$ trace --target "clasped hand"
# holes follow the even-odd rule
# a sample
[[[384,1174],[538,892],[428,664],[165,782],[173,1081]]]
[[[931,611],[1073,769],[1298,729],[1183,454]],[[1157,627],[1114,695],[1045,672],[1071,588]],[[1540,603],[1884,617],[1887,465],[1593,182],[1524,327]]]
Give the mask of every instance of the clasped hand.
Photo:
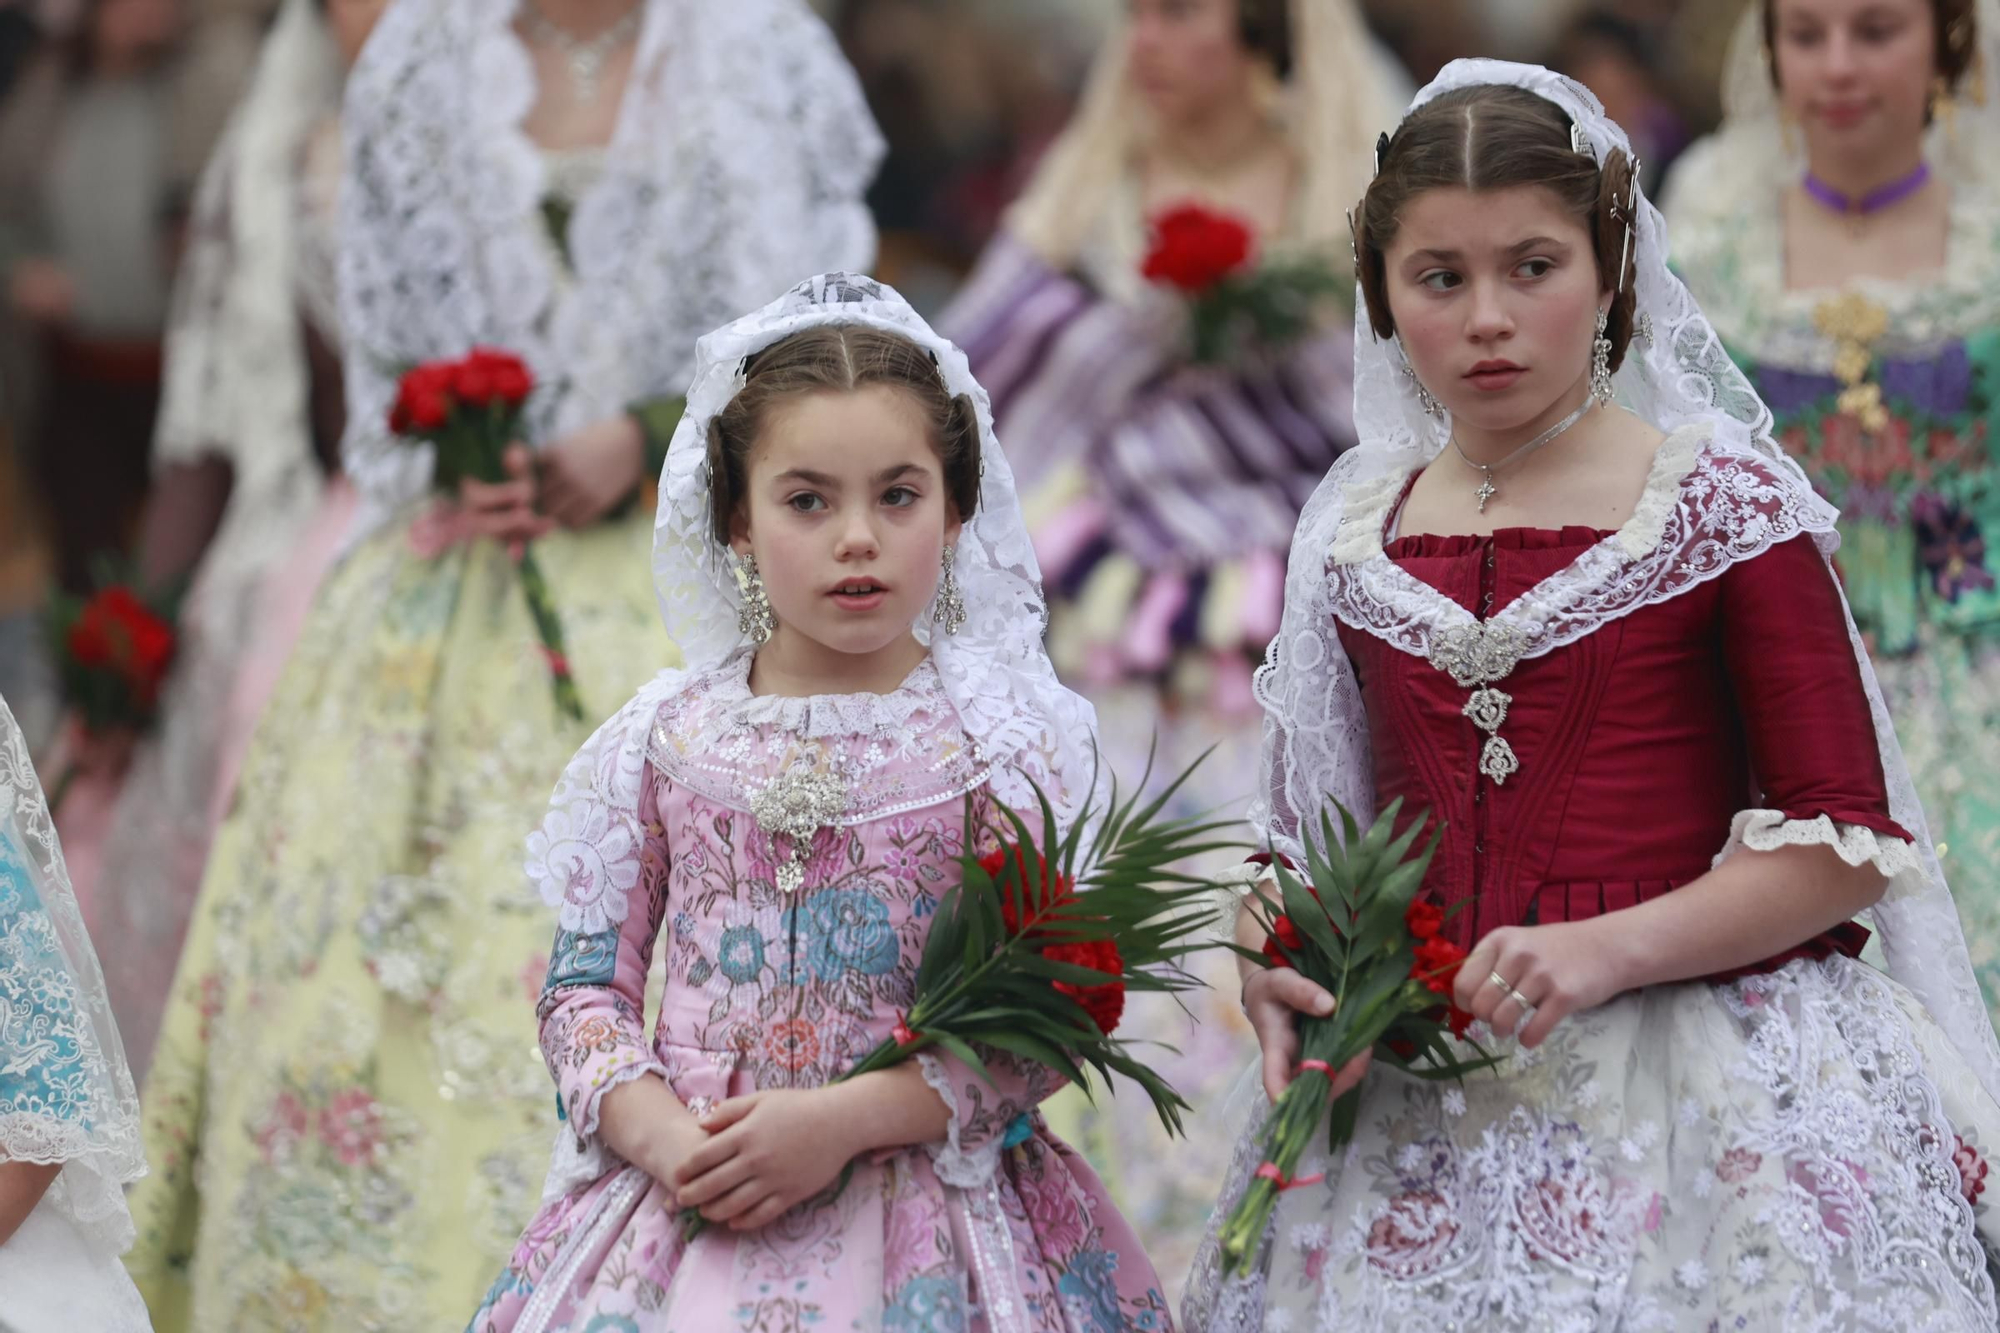
[[[635,421],[621,415],[583,427],[554,442],[538,457],[520,442],[510,445],[501,459],[508,480],[491,483],[468,479],[461,481],[451,535],[456,538],[489,537],[503,544],[516,559],[530,542],[560,526],[579,530],[597,521],[634,490],[643,470],[644,440]]]
[[[1492,931],[1477,944],[1459,972],[1453,999],[1500,1035],[1518,1034],[1522,1047],[1537,1047],[1564,1018],[1604,1003],[1625,989],[1616,953],[1601,936],[1604,918],[1596,921],[1502,928]],[[1289,968],[1268,968],[1251,973],[1242,986],[1243,1006],[1260,1043],[1264,1091],[1275,1102],[1294,1076],[1300,1051],[1299,1016],[1325,1017],[1333,1012],[1334,999],[1326,990]],[[1360,1081],[1370,1064],[1366,1051],[1334,1073],[1333,1094],[1337,1097]],[[1495,976],[1509,983],[1504,990]]]
[[[829,1117],[821,1104],[823,1089],[770,1089],[726,1100],[704,1117],[691,1121],[699,1137],[683,1148],[683,1156],[655,1177],[672,1188],[682,1206],[695,1208],[707,1221],[739,1231],[758,1230],[832,1185],[853,1156],[836,1117]]]
[[[1607,933],[1616,924],[1611,917],[1590,920],[1496,929],[1480,940],[1462,966],[1453,990],[1455,1001],[1501,1036],[1518,1035],[1521,1047],[1535,1048],[1569,1015],[1601,1005],[1627,988]]]

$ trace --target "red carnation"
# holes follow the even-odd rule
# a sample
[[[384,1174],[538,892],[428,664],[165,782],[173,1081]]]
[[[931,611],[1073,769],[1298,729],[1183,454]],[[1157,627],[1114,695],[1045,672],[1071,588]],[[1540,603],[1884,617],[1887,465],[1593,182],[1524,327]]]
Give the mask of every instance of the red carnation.
[[[1428,940],[1436,937],[1444,926],[1445,914],[1443,908],[1433,903],[1419,899],[1412,901],[1406,913],[1406,923],[1413,937],[1419,940]]]
[[[1085,986],[1059,981],[1052,983],[1057,991],[1074,999],[1083,1007],[1102,1032],[1108,1035],[1114,1031],[1121,1020],[1125,1002],[1125,989],[1122,979],[1124,964],[1116,944],[1109,940],[1100,939],[1051,945],[1041,951],[1043,956],[1053,961],[1090,969],[1112,978],[1104,984]]]
[[[1410,975],[1423,981],[1427,989],[1441,995],[1450,993],[1459,967],[1467,956],[1466,950],[1446,940],[1434,938],[1420,941],[1414,952],[1414,960]]]
[[[531,394],[533,383],[532,374],[520,357],[508,352],[490,347],[475,347],[467,359],[467,364],[476,364],[482,369],[490,394],[510,406],[518,406]]]
[[[476,355],[459,363],[453,368],[452,393],[457,400],[469,406],[484,408],[496,395],[497,389],[492,369]]]
[[[67,647],[71,657],[81,666],[94,668],[108,666],[113,660],[113,646],[106,629],[99,619],[86,612],[68,630]]]
[[[1475,1017],[1472,1013],[1459,1007],[1455,1002],[1448,1006],[1447,1024],[1454,1037],[1463,1039]]]
[[[1149,281],[1164,282],[1190,295],[1204,291],[1247,264],[1252,252],[1252,232],[1248,226],[1234,217],[1192,204],[1170,208],[1151,221],[1152,244],[1142,263],[1142,273]]]
[[[1296,954],[1304,949],[1305,939],[1288,915],[1278,913],[1273,920],[1273,931],[1262,947],[1263,953],[1274,967],[1290,967],[1294,965],[1288,960],[1284,949]]]
[[[1038,860],[1036,873],[1030,874],[1026,867],[1025,854],[1017,845],[1005,844],[979,858],[978,864],[993,880],[999,893],[1003,926],[1010,936],[1022,933],[1023,927],[1015,907],[1016,894],[1012,881],[1017,878],[1023,884],[1030,909],[1031,920],[1038,921],[1074,897],[1074,881],[1070,876],[1052,876],[1045,865]],[[1003,875],[1010,853],[1015,864],[1014,876]]]

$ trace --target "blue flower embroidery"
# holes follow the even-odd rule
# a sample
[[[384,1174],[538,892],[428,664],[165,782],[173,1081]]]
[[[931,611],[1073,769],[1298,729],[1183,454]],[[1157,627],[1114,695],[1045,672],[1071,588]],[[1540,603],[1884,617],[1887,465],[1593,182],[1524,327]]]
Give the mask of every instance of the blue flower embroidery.
[[[739,926],[724,929],[716,952],[720,970],[732,984],[747,984],[756,980],[765,968],[765,941],[754,927]]]
[[[851,971],[874,977],[892,972],[900,957],[900,944],[890,924],[888,906],[866,892],[854,890],[826,890],[814,896],[807,904],[786,908],[785,929],[802,940],[805,966],[820,981],[835,981]]]
[[[931,1275],[912,1278],[901,1287],[891,1305],[884,1311],[883,1326],[885,1333],[962,1333],[967,1325],[966,1305],[959,1281],[951,1277]]]
[[[1125,1322],[1122,1316],[1115,1278],[1119,1256],[1110,1250],[1079,1250],[1058,1282],[1058,1291],[1072,1326],[1093,1333],[1123,1333]]]
[[[555,938],[545,989],[553,989],[559,986],[601,986],[610,984],[616,972],[618,932],[616,927],[602,932],[587,933],[559,930]]]
[[[598,1314],[583,1328],[583,1333],[641,1333],[638,1323],[628,1316],[613,1314]]]

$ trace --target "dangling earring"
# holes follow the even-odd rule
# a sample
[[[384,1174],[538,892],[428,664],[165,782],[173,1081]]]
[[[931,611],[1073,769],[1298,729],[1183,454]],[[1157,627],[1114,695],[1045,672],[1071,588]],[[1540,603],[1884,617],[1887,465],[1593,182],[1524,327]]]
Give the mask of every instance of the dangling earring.
[[[1595,338],[1592,346],[1591,395],[1601,404],[1610,405],[1616,396],[1611,377],[1610,359],[1612,346],[1607,333],[1609,316],[1606,310],[1600,309],[1597,317]]]
[[[947,545],[942,550],[942,573],[936,594],[933,615],[935,624],[948,635],[955,635],[966,621],[966,610],[961,591],[955,575],[955,547]]]
[[[1928,106],[1929,117],[1933,121],[1942,121],[1947,137],[1954,133],[1956,105],[1949,83],[1940,75],[1933,78]]]
[[[1426,416],[1435,420],[1443,417],[1445,413],[1443,405],[1427,388],[1418,377],[1413,367],[1405,363],[1403,373],[1408,377],[1412,384],[1419,403]]]
[[[739,559],[736,576],[742,602],[739,614],[739,631],[759,646],[769,642],[775,631],[776,621],[753,554],[746,552]]]

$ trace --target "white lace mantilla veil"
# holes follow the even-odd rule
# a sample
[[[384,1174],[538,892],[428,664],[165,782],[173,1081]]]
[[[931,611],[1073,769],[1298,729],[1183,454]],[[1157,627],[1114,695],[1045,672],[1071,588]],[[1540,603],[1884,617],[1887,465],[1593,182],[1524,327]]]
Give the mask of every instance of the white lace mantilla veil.
[[[1294,212],[1302,232],[1291,239],[1346,266],[1350,249],[1342,242],[1344,210],[1365,185],[1367,166],[1380,119],[1393,114],[1401,71],[1371,37],[1353,0],[1272,0],[1290,5],[1293,70],[1280,97],[1279,112],[1300,158],[1299,198]],[[1128,74],[1123,31],[1114,27],[1094,63],[1076,113],[1021,196],[1008,211],[1007,227],[1053,266],[1067,269],[1099,226],[1144,132],[1145,113]]]
[[[1810,533],[1829,561],[1837,544],[1834,509],[1814,494],[1802,470],[1772,439],[1770,413],[1733,362],[1685,286],[1669,271],[1663,217],[1642,197],[1635,243],[1637,317],[1644,322],[1614,380],[1622,404],[1670,435],[1657,467],[1678,465],[1687,481],[1552,579],[1490,618],[1521,632],[1530,659],[1574,641],[1624,615],[1692,589],[1785,539]],[[1427,656],[1434,635],[1472,625],[1472,615],[1382,558],[1375,524],[1342,531],[1344,509],[1381,508],[1407,475],[1445,447],[1451,427],[1423,415],[1398,341],[1375,338],[1363,305],[1356,311],[1356,447],[1337,462],[1303,511],[1291,555],[1281,631],[1255,681],[1265,713],[1264,781],[1249,814],[1257,835],[1282,854],[1300,855],[1297,830],[1330,797],[1357,811],[1375,810],[1366,717],[1354,677],[1332,627],[1337,617],[1417,656]],[[2000,1098],[2000,1049],[1968,957],[1961,926],[1873,670],[1849,615],[1850,636],[1871,706],[1893,819],[1914,836],[1914,848],[1827,823],[1823,838],[1851,862],[1871,861],[1891,876],[1890,888],[1871,914],[1893,976],[1921,1000],[1989,1093]],[[1493,83],[1524,88],[1558,105],[1583,132],[1600,162],[1613,149],[1632,152],[1626,136],[1582,85],[1537,66],[1459,59],[1418,94],[1412,110],[1453,89]],[[1718,857],[1790,839],[1780,814],[1743,813]]]
[[[602,167],[574,204],[567,227],[568,266],[550,239],[542,208],[551,183],[547,156],[521,128],[538,95],[529,54],[511,26],[522,0],[393,0],[349,77],[344,113],[348,168],[343,197],[340,278],[348,411],[343,464],[365,501],[364,525],[424,494],[431,474],[430,451],[393,440],[385,424],[400,370],[422,360],[461,355],[476,344],[498,345],[526,358],[538,381],[527,411],[527,436],[538,445],[650,397],[678,394],[687,383],[696,338],[813,273],[871,263],[876,235],[862,196],[882,153],[882,140],[835,39],[802,0],[645,0],[634,62]]]
[[[956,634],[936,633],[928,611],[916,626],[966,734],[975,742],[997,799],[1025,812],[1035,808],[1030,779],[1049,796],[1064,824],[1081,814],[1094,787],[1096,718],[1091,703],[1062,686],[1042,644],[1047,612],[1038,569],[1009,464],[996,441],[988,399],[959,348],[936,333],[894,289],[865,276],[833,272],[804,281],[776,301],[703,337],[696,348],[696,372],[660,478],[653,561],[656,592],[667,630],[683,654],[685,667],[663,671],[590,739],[566,769],[551,799],[551,824],[573,829],[625,826],[638,838],[637,812],[650,732],[661,705],[690,681],[720,667],[751,646],[739,627],[740,600],[734,556],[713,538],[706,446],[709,423],[743,388],[745,358],[801,330],[824,325],[861,325],[903,336],[933,354],[948,393],[972,397],[980,435],[982,468],[977,513],[961,527],[955,566],[967,618]],[[604,1165],[600,1147],[561,1132],[545,1198],[595,1176]],[[591,904],[563,897],[563,885],[542,881],[563,929],[584,930]]]
[[[1731,214],[1780,185],[1799,179],[1806,165],[1801,135],[1788,147],[1764,48],[1760,0],[1750,0],[1739,20],[1726,55],[1722,87],[1722,126],[1687,149],[1675,162],[1661,203],[1666,216],[1677,220],[1695,214]],[[1948,182],[2000,187],[2000,0],[1976,0],[1974,19],[1978,55],[1960,83],[1951,116],[1938,118],[1927,133],[1926,155]]]
[[[52,1003],[39,1012],[56,1016],[52,1028],[30,1026],[38,1008],[21,1012],[6,1001],[8,986],[0,984],[0,1048],[12,1078],[0,1094],[0,1158],[63,1166],[41,1204],[67,1216],[89,1239],[118,1254],[132,1246],[135,1228],[124,1198],[124,1186],[146,1174],[135,1085],[115,1026],[97,956],[89,940],[39,779],[31,765],[26,740],[5,700],[0,698],[0,896],[15,897],[8,879],[22,871],[39,905],[0,901],[0,983],[13,971],[15,982],[53,999],[67,996],[67,1010]],[[0,1324],[5,1320],[4,1293],[0,1293]]]

